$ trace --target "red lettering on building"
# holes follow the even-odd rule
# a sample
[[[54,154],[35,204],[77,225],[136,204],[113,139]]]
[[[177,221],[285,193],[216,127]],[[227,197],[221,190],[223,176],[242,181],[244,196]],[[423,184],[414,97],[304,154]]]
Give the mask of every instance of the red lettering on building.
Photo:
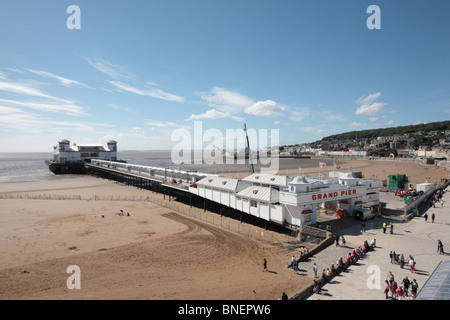
[[[330,192],[322,194],[313,194],[310,198],[314,201],[319,200],[323,200],[328,199],[341,197],[348,196],[356,195],[357,194],[357,190],[355,189],[351,189],[353,190],[344,190],[340,191],[340,193],[336,191],[334,192]]]

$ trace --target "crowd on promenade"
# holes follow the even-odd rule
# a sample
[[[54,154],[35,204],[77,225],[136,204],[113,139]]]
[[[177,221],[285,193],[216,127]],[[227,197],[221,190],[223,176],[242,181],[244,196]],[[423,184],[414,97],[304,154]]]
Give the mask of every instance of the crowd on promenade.
[[[429,274],[430,266],[429,261],[418,261],[419,267],[418,271],[414,256],[423,251],[418,251],[416,245],[421,247],[420,243],[414,242],[414,246],[405,245],[405,241],[408,237],[392,243],[392,245],[409,248],[410,252],[396,253],[403,250],[389,251],[389,247],[377,249],[376,238],[369,242],[365,240],[361,245],[354,248],[354,237],[349,238],[352,244],[348,246],[344,235],[334,235],[336,249],[330,249],[330,255],[316,259],[309,264],[307,270],[311,270],[313,275],[313,284],[296,294],[296,297],[304,297],[315,293],[321,294],[322,287],[331,281],[334,277],[347,270],[351,265],[355,264],[370,251],[375,250],[374,255],[368,258],[371,262],[374,256],[378,261],[389,254],[389,259],[379,263],[381,267],[391,270],[384,280],[381,274],[378,299],[390,299],[394,300],[415,299],[419,291],[419,282],[425,282]],[[424,203],[425,208],[421,208],[421,218],[430,225],[420,223],[411,225],[412,229],[404,230],[404,225],[386,221],[382,221],[381,240],[385,239],[387,232],[392,235],[403,234],[402,230],[408,233],[413,229],[423,230],[435,229],[434,225],[440,230],[448,219],[444,214],[440,219],[440,213],[445,204],[442,196],[446,193],[446,189],[438,189],[432,196],[433,202]],[[430,246],[427,237],[426,246],[422,249],[431,254],[434,248],[438,254],[444,255],[444,245],[441,240],[446,240],[447,236],[443,236],[435,240],[438,246]],[[293,255],[288,267],[297,272],[300,263],[308,259],[308,255],[303,252],[297,258]],[[347,296],[342,292],[337,291],[333,284],[328,290],[322,289],[328,292],[324,297],[326,300],[328,296],[334,297]],[[361,289],[362,297],[370,297],[364,284],[356,284]],[[365,232],[365,225],[362,224],[362,239],[358,237],[362,241],[364,236],[370,234]],[[337,287],[345,288],[352,284],[347,282]],[[394,233],[394,225],[399,228],[399,232]],[[331,232],[331,226],[327,226],[327,231]],[[338,261],[332,262],[331,255]],[[400,269],[396,273],[394,265]],[[358,271],[355,277],[361,278]],[[323,299],[320,296],[312,299]],[[439,202],[441,208],[436,208]],[[344,251],[349,247],[349,252]],[[412,240],[417,241],[416,237]]]
[[[334,263],[329,267],[322,270],[321,276],[317,276],[317,271],[318,267],[315,263],[313,267],[314,274],[314,278],[313,293],[320,293],[321,287],[331,280],[336,276],[348,269],[352,265],[356,264],[358,260],[363,258],[369,251],[375,250],[376,246],[376,239],[372,239],[370,243],[366,240],[360,246],[356,247],[350,252],[347,255],[345,259],[341,257]],[[343,247],[345,246],[346,242],[344,237],[338,235],[336,238],[336,245]]]
[[[384,288],[385,298],[388,299],[390,298],[394,300],[403,300],[404,298],[408,298],[414,300],[417,294],[419,286],[416,279],[411,280],[407,277],[403,278],[400,284],[396,281],[393,273],[390,270],[384,283]]]

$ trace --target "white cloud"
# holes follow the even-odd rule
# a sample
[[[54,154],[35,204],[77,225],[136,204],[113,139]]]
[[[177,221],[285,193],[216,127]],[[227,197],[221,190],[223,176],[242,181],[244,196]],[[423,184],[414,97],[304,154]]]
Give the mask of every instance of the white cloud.
[[[308,108],[296,108],[292,110],[290,110],[290,114],[289,118],[293,121],[294,121],[298,122],[303,120],[309,116],[310,114],[310,112]]]
[[[100,58],[95,59],[94,61],[89,58],[84,58],[85,62],[86,61],[93,67],[98,71],[114,79],[133,78],[133,76],[129,73],[121,66],[113,64],[108,61],[104,59]]]
[[[0,114],[4,114],[6,115],[16,113],[23,113],[25,112],[21,109],[13,107],[3,106],[0,105]]]
[[[237,116],[231,116],[231,118],[237,121],[241,122],[245,121],[245,118]]]
[[[63,132],[69,132],[76,131],[85,133],[86,132],[97,132],[99,127],[103,132],[105,127],[111,127],[111,124],[99,123],[83,123],[75,121],[62,121],[44,117],[39,114],[22,110],[22,109],[11,107],[0,106],[0,128],[9,129],[14,129],[14,134],[21,133],[37,133],[41,134],[44,132],[48,132],[56,134]]]
[[[369,104],[373,102],[374,100],[378,99],[381,95],[381,93],[379,92],[377,93],[368,95],[367,97],[361,97],[358,99],[356,101],[357,104]]]
[[[221,111],[225,112],[229,112],[234,114],[243,112],[246,108],[254,104],[253,100],[246,96],[236,92],[226,90],[218,87],[214,87],[210,93],[202,95],[201,98],[210,106]]]
[[[90,87],[85,84],[77,81],[62,77],[49,72],[39,70],[29,69],[25,69],[29,72],[38,75],[48,78],[52,78],[58,80],[62,85],[67,86],[76,85],[86,87]]]
[[[349,124],[350,127],[356,127],[354,128],[361,127],[365,127],[365,124],[358,122],[355,121]]]
[[[27,86],[23,84],[12,82],[8,82],[0,81],[0,90],[18,94],[23,95],[28,95],[43,98],[50,99],[55,101],[59,101],[65,103],[71,103],[71,101],[70,100],[62,99],[46,94],[34,88]]]
[[[19,106],[33,109],[46,112],[51,112],[64,113],[68,115],[75,116],[84,116],[88,115],[83,108],[73,103],[66,103],[62,104],[45,102],[37,102],[17,101],[4,99],[0,99],[0,102],[12,105],[16,105]]]
[[[215,111],[214,113],[210,110],[210,114],[206,114],[195,116],[193,117],[212,118],[217,115],[217,119],[225,116],[230,117],[238,121],[243,121],[246,119],[235,115],[243,113],[251,115],[268,117],[273,116],[278,116],[283,115],[283,112],[289,108],[272,100],[256,101],[247,96],[237,92],[218,87],[213,87],[210,92],[201,94],[201,98],[205,101],[208,106],[213,107]]]
[[[369,119],[371,122],[375,122],[379,120],[379,118],[377,117],[372,117]]]
[[[170,93],[165,92],[159,89],[151,88],[140,89],[124,83],[117,81],[106,81],[121,91],[125,91],[139,95],[145,96],[149,96],[151,97],[169,101],[175,101],[180,102],[184,101],[184,98]]]
[[[391,125],[395,124],[395,121],[393,120],[389,120],[384,124],[387,125]]]
[[[164,128],[184,128],[189,129],[190,127],[191,126],[186,126],[180,125],[175,122],[173,122],[167,121],[167,122],[156,120],[147,120],[146,125],[151,126],[149,127]]]
[[[147,125],[157,127],[177,127],[177,124],[174,122],[164,122],[156,120],[148,120]]]
[[[327,134],[334,133],[338,130],[334,129],[320,129],[319,128],[318,133],[323,134]]]
[[[170,101],[175,101],[180,102],[184,101],[184,98],[177,95],[166,92],[160,89],[155,89],[159,85],[155,82],[150,81],[144,82],[137,81],[135,76],[128,72],[122,67],[118,65],[115,65],[104,59],[98,58],[94,61],[88,58],[84,58],[88,63],[101,73],[105,74],[111,78],[116,79],[107,81],[110,84],[120,91],[124,91],[132,93],[143,96],[147,96],[159,99]],[[132,80],[136,81],[141,84],[145,88],[139,88],[135,86],[118,81],[117,80],[124,80],[122,79]]]
[[[382,94],[378,92],[379,93],[372,94],[365,97],[360,97],[360,98],[356,100],[356,104],[360,105],[356,110],[355,114],[358,115],[373,115],[378,113],[382,110],[385,105],[386,107],[386,103],[375,102],[375,100],[379,98]]]
[[[245,109],[245,113],[253,115],[269,117],[278,115],[282,115],[284,110],[287,108],[283,106],[282,106],[271,100],[267,100],[265,101],[259,101],[250,106],[246,108]]]
[[[369,105],[362,105],[359,107],[357,109],[355,113],[357,115],[373,115],[379,113],[383,108],[383,107],[387,104],[383,103],[376,102]]]
[[[189,117],[186,121],[192,120],[209,119],[218,119],[230,117],[230,113],[228,112],[216,111],[218,110],[213,109],[212,110],[208,110],[208,111],[202,114],[194,115],[194,114]]]

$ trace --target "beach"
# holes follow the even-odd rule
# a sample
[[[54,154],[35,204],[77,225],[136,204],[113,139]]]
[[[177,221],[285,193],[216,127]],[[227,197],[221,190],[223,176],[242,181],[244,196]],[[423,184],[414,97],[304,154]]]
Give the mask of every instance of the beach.
[[[262,232],[266,238],[270,232],[253,226],[258,237],[247,236],[207,222],[206,214],[214,215],[227,223],[227,218],[213,213],[206,213],[202,221],[202,210],[171,200],[172,207],[167,205],[168,200],[163,195],[90,176],[67,176],[45,181],[0,184],[0,194],[9,194],[11,198],[5,197],[0,199],[2,210],[0,217],[0,299],[140,299],[167,300],[278,300],[284,291],[290,296],[311,283],[313,279],[306,275],[295,274],[286,267],[292,255],[298,256],[298,250],[282,246],[272,241],[261,241]],[[351,160],[338,160],[342,170],[361,171],[364,177],[385,180],[389,174],[406,174],[410,181],[417,183],[448,178],[448,171],[443,167],[395,161]],[[66,282],[69,276],[67,268],[74,265],[79,266],[81,275],[81,290],[68,289]],[[298,174],[299,169],[291,166],[281,167],[279,174]],[[301,168],[301,174],[318,174],[318,167]],[[327,160],[327,166],[320,171],[326,175],[333,170],[333,160]],[[248,172],[229,172],[225,174],[235,177],[246,176]],[[268,263],[268,271],[263,272],[264,257]],[[190,216],[179,212],[191,212]]]
[[[94,198],[123,197],[147,197],[151,192],[88,176],[76,176],[69,180],[1,185],[0,192],[42,195],[43,199],[0,199],[3,210],[1,217],[0,299],[168,299],[173,300],[184,299],[278,299],[284,291],[293,292],[313,280],[306,277],[297,276],[285,270],[284,263],[290,260],[290,250],[230,232],[147,201],[85,200],[70,200],[63,198],[75,196]],[[81,290],[68,290],[66,280],[71,275],[65,272],[70,265],[79,265],[81,272]],[[263,272],[263,258],[268,260],[268,272]],[[44,200],[52,195],[55,200]],[[152,193],[153,197],[163,197]]]

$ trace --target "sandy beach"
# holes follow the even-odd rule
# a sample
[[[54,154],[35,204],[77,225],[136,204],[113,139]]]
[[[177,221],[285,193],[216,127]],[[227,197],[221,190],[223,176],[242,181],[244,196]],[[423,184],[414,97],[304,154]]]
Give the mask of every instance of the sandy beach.
[[[0,218],[0,299],[145,299],[188,300],[192,299],[209,300],[236,299],[277,300],[284,291],[290,296],[314,280],[309,277],[296,274],[285,267],[293,254],[298,255],[297,250],[248,237],[179,213],[156,202],[142,200],[149,196],[160,201],[165,201],[162,195],[89,176],[74,176],[73,178],[41,182],[27,182],[15,184],[0,184],[0,193],[8,193],[12,198],[0,199],[2,210]],[[412,182],[434,181],[448,177],[447,169],[437,166],[389,161],[369,161],[351,160],[351,171],[363,171],[364,177],[385,180],[389,174],[406,174]],[[81,273],[81,290],[69,290],[66,285],[67,268],[72,265],[80,266]],[[280,170],[279,174],[298,174],[298,169]],[[301,173],[318,173],[317,168],[304,168]],[[263,258],[268,260],[268,272],[263,272]],[[19,196],[26,194],[40,195],[33,199]],[[347,162],[339,161],[341,168],[347,169]],[[248,175],[242,172],[232,173],[234,177]],[[333,170],[332,166],[327,166],[322,173]],[[185,210],[189,210],[189,205],[179,204]],[[123,199],[129,196],[128,200],[117,200],[119,196]]]
[[[163,197],[147,191],[121,185],[114,182],[97,178],[81,176],[54,182],[10,184],[1,185],[0,192],[7,192],[48,196],[53,195],[56,200],[34,199],[0,199],[3,210],[1,216],[0,299],[180,299],[278,299],[283,291],[293,293],[313,279],[296,275],[285,269],[285,263],[289,262],[291,250],[233,233],[175,212],[165,207],[146,201],[62,200],[58,198],[77,196],[93,198],[107,198],[111,196],[147,197],[149,193],[154,197]],[[65,284],[70,274],[66,273],[67,266],[78,265],[81,271],[81,290],[69,290]],[[264,257],[268,262],[269,272],[262,272]]]
[[[418,160],[414,162],[410,161],[394,160],[366,160],[342,158],[333,159],[329,158],[323,159],[308,159],[308,163],[316,160],[317,166],[302,167],[302,160],[296,159],[288,159],[280,159],[280,169],[277,171],[267,171],[270,173],[285,175],[296,175],[301,174],[319,176],[319,162],[321,161],[327,164],[325,167],[320,169],[320,174],[323,178],[329,176],[330,171],[337,171],[334,166],[335,163],[340,166],[339,172],[347,172],[349,171],[362,173],[363,178],[373,178],[381,181],[386,179],[389,183],[389,175],[404,174],[408,176],[408,181],[413,183],[434,182],[442,178],[448,178],[449,175],[446,167],[434,165],[427,165],[423,164],[423,160]],[[222,172],[222,175],[237,178],[242,178],[248,175],[248,171],[233,172],[232,173]]]

